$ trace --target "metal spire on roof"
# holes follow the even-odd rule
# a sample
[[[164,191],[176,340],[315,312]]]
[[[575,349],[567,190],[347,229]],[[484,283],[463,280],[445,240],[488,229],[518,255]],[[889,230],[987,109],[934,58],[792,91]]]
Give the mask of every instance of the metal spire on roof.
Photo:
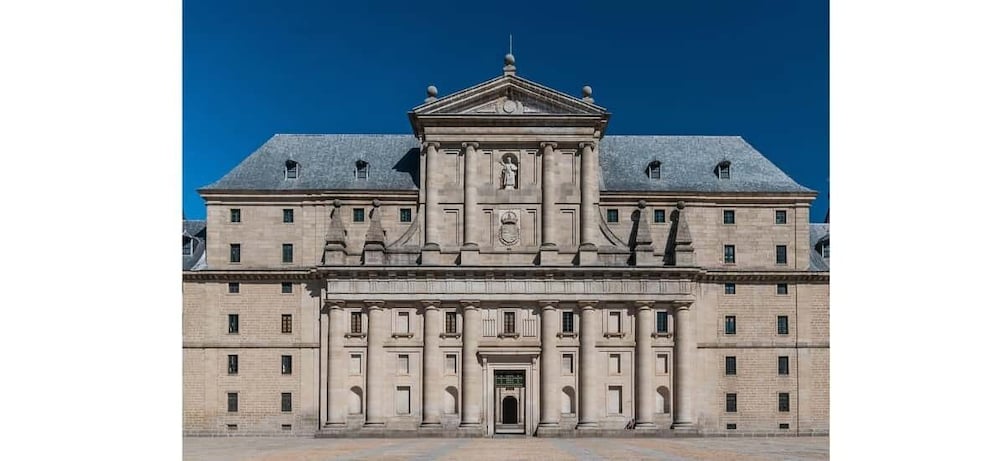
[[[516,74],[515,58],[512,52],[512,34],[510,34],[510,42],[509,53],[506,54],[504,58],[504,75],[509,75],[511,76]]]

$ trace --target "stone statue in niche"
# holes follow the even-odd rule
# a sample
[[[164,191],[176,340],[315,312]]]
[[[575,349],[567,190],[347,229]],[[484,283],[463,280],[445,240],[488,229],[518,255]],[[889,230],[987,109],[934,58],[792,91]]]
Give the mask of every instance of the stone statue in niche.
[[[508,246],[516,245],[520,241],[519,222],[519,218],[517,212],[510,210],[506,210],[500,214],[500,220],[499,239],[502,244]]]
[[[516,189],[517,179],[517,171],[518,169],[515,157],[511,154],[508,154],[503,157],[503,161],[500,163],[502,167],[502,188],[505,190],[512,190]]]

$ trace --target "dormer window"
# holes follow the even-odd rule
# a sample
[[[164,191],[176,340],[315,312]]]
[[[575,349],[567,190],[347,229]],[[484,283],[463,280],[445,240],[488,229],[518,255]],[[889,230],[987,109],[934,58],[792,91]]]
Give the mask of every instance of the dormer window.
[[[285,164],[286,171],[285,176],[286,179],[297,179],[299,176],[299,171],[300,167],[298,162],[291,160],[287,160]]]
[[[183,256],[191,256],[193,252],[194,243],[194,239],[186,237],[183,237]]]
[[[823,258],[828,259],[829,259],[829,241],[824,241],[821,245],[821,254]]]
[[[661,178],[661,170],[660,172],[661,162],[653,160],[655,161],[650,162],[647,168],[647,175],[650,180],[657,180]]]
[[[717,166],[715,170],[716,176],[720,179],[730,179],[730,161],[721,161]]]
[[[368,167],[369,167],[368,163],[362,160],[357,160],[355,163],[355,178],[364,180],[368,179]]]

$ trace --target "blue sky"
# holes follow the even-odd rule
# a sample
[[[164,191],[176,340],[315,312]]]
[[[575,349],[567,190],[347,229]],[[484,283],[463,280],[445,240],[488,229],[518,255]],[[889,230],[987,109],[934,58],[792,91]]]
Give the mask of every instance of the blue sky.
[[[823,222],[829,203],[828,72],[828,2],[802,0],[670,1],[661,2],[605,1],[570,2],[328,1],[190,0],[183,4],[183,211],[188,219],[204,219],[205,206],[195,190],[220,178],[275,133],[410,133],[406,112],[423,101],[426,85],[435,84],[442,96],[500,75],[511,33],[518,75],[577,97],[584,83],[593,86],[595,102],[613,113],[607,134],[740,135],[798,182],[820,192],[811,211],[811,221]]]

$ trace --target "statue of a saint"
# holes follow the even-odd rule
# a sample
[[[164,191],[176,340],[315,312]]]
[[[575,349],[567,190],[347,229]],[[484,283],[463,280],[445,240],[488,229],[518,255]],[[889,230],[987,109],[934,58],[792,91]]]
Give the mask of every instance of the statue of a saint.
[[[516,173],[518,168],[516,164],[512,162],[512,156],[505,156],[500,164],[502,165],[503,179],[503,189],[508,190],[512,190],[516,188]]]

